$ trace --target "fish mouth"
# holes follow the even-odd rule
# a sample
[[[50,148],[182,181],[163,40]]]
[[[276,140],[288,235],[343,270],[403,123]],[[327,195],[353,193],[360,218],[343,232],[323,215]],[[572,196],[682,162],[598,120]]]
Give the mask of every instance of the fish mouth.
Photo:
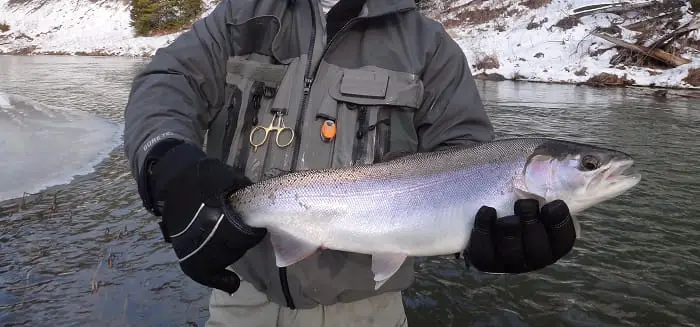
[[[608,172],[606,179],[610,180],[611,179],[621,179],[619,178],[628,179],[628,178],[635,179],[641,179],[641,173],[635,165],[634,161],[630,160],[622,162],[614,169]]]
[[[593,188],[597,189],[600,188],[606,189],[614,194],[618,194],[618,192],[623,192],[636,185],[641,179],[641,173],[635,165],[634,160],[626,160],[617,162],[601,172],[592,179],[589,185]]]
[[[596,189],[597,188],[605,189],[608,194],[613,197],[620,195],[638,184],[641,180],[641,173],[635,165],[634,160],[624,160],[626,161],[621,161],[613,165],[596,177],[597,183]]]

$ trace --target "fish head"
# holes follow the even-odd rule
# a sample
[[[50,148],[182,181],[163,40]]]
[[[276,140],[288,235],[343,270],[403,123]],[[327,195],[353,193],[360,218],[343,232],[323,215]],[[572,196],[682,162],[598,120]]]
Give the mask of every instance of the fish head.
[[[621,151],[585,144],[563,141],[557,141],[549,140],[538,146],[527,159],[522,174],[522,183],[518,190],[520,197],[539,198],[543,204],[558,199],[563,200],[569,208],[572,214],[580,212],[590,207],[621,195],[639,183],[642,176],[635,166],[635,160],[629,155]]]

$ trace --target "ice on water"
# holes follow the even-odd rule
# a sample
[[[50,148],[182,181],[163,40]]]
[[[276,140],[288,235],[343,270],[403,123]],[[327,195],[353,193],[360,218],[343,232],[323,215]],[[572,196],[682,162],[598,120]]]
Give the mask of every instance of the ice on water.
[[[119,125],[90,113],[75,109],[49,106],[19,95],[0,92],[0,200],[21,196],[25,192],[36,192],[48,186],[69,182],[76,175],[92,172],[94,166],[106,156],[120,141],[122,129]]]

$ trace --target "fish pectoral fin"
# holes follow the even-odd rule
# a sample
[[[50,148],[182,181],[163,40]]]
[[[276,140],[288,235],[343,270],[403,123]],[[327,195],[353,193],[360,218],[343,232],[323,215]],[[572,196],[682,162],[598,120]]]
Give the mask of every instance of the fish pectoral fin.
[[[515,188],[514,191],[518,199],[533,199],[537,200],[541,208],[545,203],[546,205],[546,199],[542,196],[528,191],[522,190],[524,189]]]
[[[372,270],[374,274],[375,286],[375,290],[378,289],[397,272],[407,257],[405,254],[389,253],[374,253],[372,256]]]
[[[316,252],[320,245],[311,243],[300,239],[281,231],[272,230],[268,229],[268,231],[276,260],[276,265],[279,267],[286,267],[302,260],[310,256]]]

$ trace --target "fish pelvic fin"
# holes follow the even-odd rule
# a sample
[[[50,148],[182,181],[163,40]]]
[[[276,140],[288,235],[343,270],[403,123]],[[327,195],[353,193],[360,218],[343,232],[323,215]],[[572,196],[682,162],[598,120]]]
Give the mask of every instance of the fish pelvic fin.
[[[304,240],[295,237],[282,231],[268,229],[268,231],[276,260],[276,265],[279,267],[286,267],[298,262],[314,254],[319,248],[321,244],[314,244]]]
[[[397,272],[407,257],[407,255],[398,253],[374,253],[372,256],[372,271],[374,275],[375,285],[375,290],[377,290]]]

